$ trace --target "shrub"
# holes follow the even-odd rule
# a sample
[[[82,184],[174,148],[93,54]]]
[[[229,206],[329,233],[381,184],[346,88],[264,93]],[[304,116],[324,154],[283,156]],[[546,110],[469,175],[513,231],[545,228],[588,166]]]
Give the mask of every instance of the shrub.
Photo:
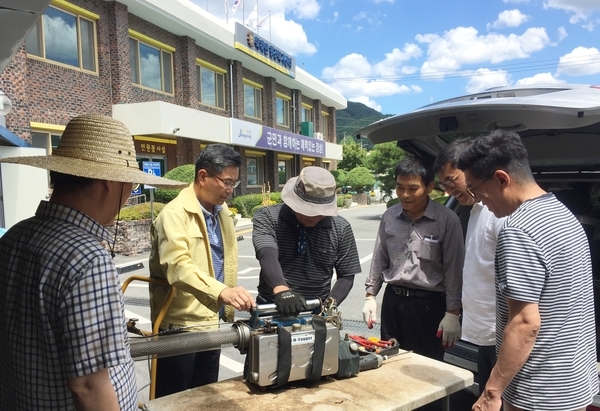
[[[175,168],[165,173],[164,177],[170,179],[187,183],[193,183],[195,176],[195,164],[187,164]],[[154,198],[157,201],[165,204],[169,202],[177,196],[182,189],[169,190],[171,189],[155,189]]]
[[[237,208],[236,208],[232,206],[230,207],[228,207],[231,213],[235,215],[239,213],[238,212]]]
[[[395,198],[390,200],[386,203],[386,208],[389,208],[394,205],[400,202],[399,198]]]
[[[344,195],[337,195],[337,207],[340,208],[344,206]]]
[[[346,178],[346,185],[350,186],[359,193],[363,192],[366,186],[372,186],[375,182],[375,178],[370,170],[365,167],[356,167],[347,173]]]
[[[353,194],[344,194],[343,197],[345,199],[351,199],[353,198],[352,195]]]
[[[246,218],[252,218],[254,209],[258,206],[263,206],[263,194],[249,194],[236,197],[231,201],[232,207],[236,208],[241,217]],[[270,194],[269,199],[269,205],[274,205],[282,202],[281,199],[281,193],[275,192]]]
[[[334,176],[336,183],[336,187],[342,187],[346,185],[346,172],[343,170],[338,170],[332,170],[330,171],[333,176]]]
[[[145,219],[151,218],[150,202],[144,203],[122,209],[120,212],[120,219],[124,221],[140,220]],[[155,218],[160,212],[165,205],[166,204],[154,202],[153,205],[153,217]]]

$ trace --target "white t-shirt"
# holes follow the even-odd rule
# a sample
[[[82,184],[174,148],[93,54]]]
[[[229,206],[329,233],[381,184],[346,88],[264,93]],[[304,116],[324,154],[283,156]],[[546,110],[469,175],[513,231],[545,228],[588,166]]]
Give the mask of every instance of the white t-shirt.
[[[495,292],[494,263],[498,234],[504,223],[505,218],[498,218],[481,203],[475,203],[471,209],[465,243],[465,259],[463,273],[462,301],[463,307],[462,339],[471,343],[482,346],[491,346],[496,344],[496,303]]]

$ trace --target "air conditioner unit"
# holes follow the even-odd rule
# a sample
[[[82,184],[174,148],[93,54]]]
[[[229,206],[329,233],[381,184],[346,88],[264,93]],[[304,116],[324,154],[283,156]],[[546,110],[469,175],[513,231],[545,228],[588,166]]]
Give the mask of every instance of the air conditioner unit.
[[[313,138],[323,140],[323,134],[320,132],[317,132],[313,133]]]

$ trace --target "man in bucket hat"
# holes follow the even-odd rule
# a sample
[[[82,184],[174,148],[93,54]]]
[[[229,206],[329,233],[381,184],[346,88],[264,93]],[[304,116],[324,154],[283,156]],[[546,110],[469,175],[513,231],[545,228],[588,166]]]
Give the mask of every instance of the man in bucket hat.
[[[298,177],[290,178],[282,190],[282,204],[259,209],[255,212],[253,222],[253,243],[261,268],[258,290],[257,303],[275,302],[279,314],[287,316],[296,316],[305,306],[305,300],[319,298],[329,304],[338,305],[345,299],[352,287],[355,275],[361,272],[360,262],[352,229],[348,221],[337,214],[336,186],[334,177],[329,171],[319,167],[310,166],[303,169]],[[332,289],[331,284],[334,267],[337,280]]]
[[[101,244],[104,240],[112,250],[114,241],[103,226],[111,224],[130,194],[134,183],[143,183],[155,186],[177,188],[181,183],[144,173],[139,170],[132,138],[125,125],[109,117],[98,115],[82,115],[72,119],[66,127],[58,146],[50,156],[6,158],[0,162],[30,165],[49,170],[53,189],[50,200],[41,202],[34,216],[15,225],[0,239],[0,379],[0,410],[56,410],[60,409],[95,410],[133,410],[138,407],[134,365],[130,355],[123,303],[118,275],[110,254]]]

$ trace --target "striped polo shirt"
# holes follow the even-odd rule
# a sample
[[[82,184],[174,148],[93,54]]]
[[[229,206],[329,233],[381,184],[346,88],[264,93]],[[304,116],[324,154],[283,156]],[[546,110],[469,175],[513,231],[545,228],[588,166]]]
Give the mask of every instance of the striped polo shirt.
[[[580,224],[571,212],[550,193],[524,203],[507,218],[506,224],[499,234],[495,260],[497,307],[497,351],[500,346],[509,315],[507,298],[520,301],[538,304],[541,318],[541,328],[530,356],[504,392],[504,399],[520,408],[535,410],[555,410],[565,411],[577,409],[591,403],[592,398],[598,391],[598,379],[596,367],[595,333],[592,273],[589,248],[586,236]]]
[[[253,241],[256,252],[265,247],[270,247],[278,250],[278,259],[282,269],[285,280],[291,289],[298,292],[307,299],[319,298],[326,299],[331,289],[331,282],[334,270],[338,279],[345,276],[353,276],[361,271],[360,263],[353,233],[349,222],[341,216],[325,217],[314,227],[305,228],[298,223],[292,210],[286,205],[282,203],[277,205],[258,209],[254,214],[253,225]],[[258,288],[259,294],[268,301],[272,301],[273,297],[272,289],[267,285],[261,272]],[[306,249],[304,253],[299,253],[299,244],[300,234],[304,237]]]

